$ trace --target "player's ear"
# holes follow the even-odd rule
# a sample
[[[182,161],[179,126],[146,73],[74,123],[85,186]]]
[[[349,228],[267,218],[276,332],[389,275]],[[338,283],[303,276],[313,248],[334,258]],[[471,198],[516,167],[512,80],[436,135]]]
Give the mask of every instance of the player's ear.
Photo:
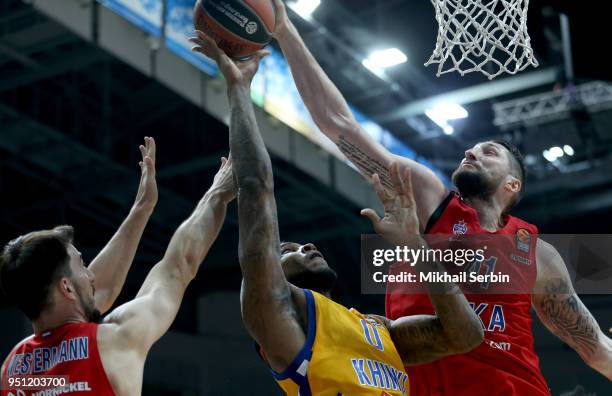
[[[506,180],[505,187],[507,191],[515,193],[519,192],[521,190],[522,184],[520,180],[514,176],[509,174]]]
[[[75,288],[73,284],[70,280],[70,279],[66,277],[62,277],[58,282],[58,287],[60,292],[66,299],[75,300],[76,298]]]

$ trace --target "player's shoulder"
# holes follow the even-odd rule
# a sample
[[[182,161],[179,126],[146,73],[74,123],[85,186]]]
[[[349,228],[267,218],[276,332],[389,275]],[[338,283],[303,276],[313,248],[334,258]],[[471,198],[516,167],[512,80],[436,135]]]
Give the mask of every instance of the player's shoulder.
[[[563,258],[555,247],[550,243],[538,237],[536,248],[536,257],[538,276],[538,281],[545,281],[553,278],[566,277],[567,271]]]
[[[554,263],[554,258],[560,257],[558,250],[550,243],[538,237],[537,239],[536,250],[538,261],[542,261],[543,264],[547,264]]]
[[[12,348],[10,352],[5,358],[0,368],[0,378],[4,372],[10,358],[17,350],[17,349],[25,343],[30,340],[35,336],[33,334],[26,337],[19,342]]]

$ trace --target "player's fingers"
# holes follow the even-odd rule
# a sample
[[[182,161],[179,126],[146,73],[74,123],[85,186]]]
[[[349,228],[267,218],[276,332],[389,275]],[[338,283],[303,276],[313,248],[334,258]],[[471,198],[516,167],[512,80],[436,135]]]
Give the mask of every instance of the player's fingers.
[[[380,201],[384,204],[388,199],[389,198],[387,193],[381,183],[379,175],[375,173],[375,174],[372,175],[371,180],[372,185]]]
[[[140,145],[139,148],[142,158],[143,158],[143,160],[146,155],[146,149],[144,145]]]
[[[154,162],[156,158],[156,143],[154,138],[152,137],[148,137],[148,154],[151,158]]]
[[[410,168],[406,167],[403,171],[402,182],[403,188],[402,201],[405,207],[411,207],[415,205],[412,182],[412,172]]]
[[[194,42],[197,46],[191,49],[196,51],[201,52],[215,60],[219,60],[220,56],[222,52],[218,47],[215,41],[208,36],[200,30],[196,30],[197,37],[190,41]]]
[[[365,217],[369,219],[372,223],[374,225],[378,224],[380,222],[380,218],[379,215],[372,209],[369,208],[361,210],[360,214]]]
[[[400,197],[405,194],[405,187],[404,183],[403,174],[400,174],[400,170],[399,165],[397,162],[392,165],[392,171],[394,182],[395,187],[397,192]]]
[[[151,157],[147,155],[147,156],[144,157],[144,163],[146,167],[148,172],[150,172],[151,175],[153,175],[155,171],[154,164],[154,163]]]
[[[260,61],[267,56],[268,56],[272,53],[270,51],[266,50],[258,50],[254,55],[255,60],[259,62]]]
[[[395,162],[390,165],[389,171],[391,182],[394,188],[395,192],[401,195],[403,190],[402,186],[402,182],[400,177],[399,174],[399,168],[397,162]]]

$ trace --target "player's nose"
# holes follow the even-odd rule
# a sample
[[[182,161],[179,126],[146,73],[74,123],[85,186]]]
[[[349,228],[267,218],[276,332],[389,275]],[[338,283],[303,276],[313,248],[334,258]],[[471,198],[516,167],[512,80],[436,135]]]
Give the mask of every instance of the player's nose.
[[[477,158],[473,150],[474,149],[469,149],[467,150],[466,150],[464,154],[465,154],[465,158],[468,160],[473,161],[477,160]]]
[[[304,253],[306,253],[313,250],[317,250],[316,246],[312,243],[308,243],[304,245],[302,245],[301,250]]]

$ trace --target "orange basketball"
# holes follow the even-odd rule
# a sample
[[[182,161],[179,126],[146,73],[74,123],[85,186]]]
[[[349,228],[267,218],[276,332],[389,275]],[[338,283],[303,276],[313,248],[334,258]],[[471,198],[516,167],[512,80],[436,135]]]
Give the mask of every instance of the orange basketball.
[[[229,56],[236,59],[248,57],[269,43],[275,26],[275,9],[271,0],[197,0],[194,11],[194,24],[196,29],[202,31],[214,40],[221,49]]]

